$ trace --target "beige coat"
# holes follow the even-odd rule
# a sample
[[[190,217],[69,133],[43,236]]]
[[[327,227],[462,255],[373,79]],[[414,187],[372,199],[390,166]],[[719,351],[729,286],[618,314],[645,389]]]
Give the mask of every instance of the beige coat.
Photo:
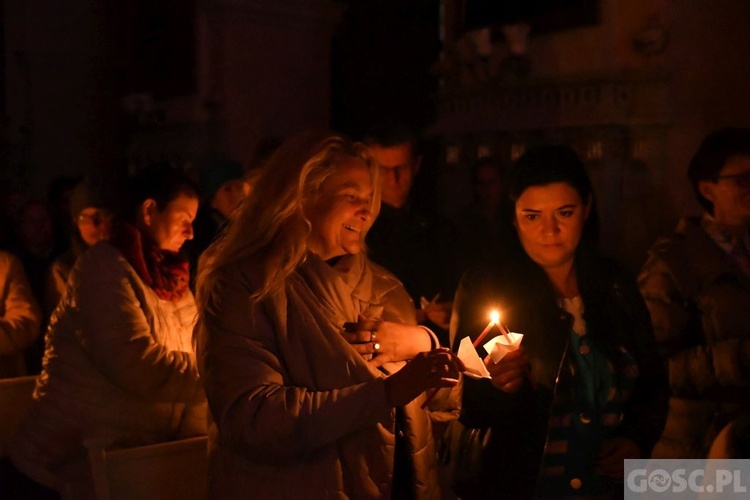
[[[68,481],[85,479],[88,469],[84,444],[88,439],[113,446],[131,446],[169,440],[182,436],[204,434],[206,409],[191,345],[191,335],[196,315],[195,302],[190,294],[175,302],[161,300],[141,279],[119,251],[108,243],[100,243],[81,256],[71,273],[66,294],[53,314],[47,334],[43,370],[38,379],[31,408],[8,452],[16,466],[33,479],[52,488],[60,488]]]
[[[652,455],[658,458],[705,458],[711,442],[721,428],[740,413],[750,410],[750,362],[743,354],[743,344],[750,340],[750,280],[714,242],[695,219],[683,219],[673,233],[658,240],[652,249],[639,278],[640,288],[651,314],[657,346],[667,364],[671,394],[669,413],[664,431]]]
[[[251,311],[248,298],[258,285],[258,269],[249,260],[221,274],[221,297],[201,318],[198,328],[198,347],[209,404],[217,427],[211,431],[210,499],[258,498],[389,498],[393,472],[395,412],[387,405],[382,372],[371,367],[340,335],[344,321],[356,321],[359,314],[415,324],[413,305],[402,285],[391,274],[360,256],[344,256],[333,269],[313,254],[288,280],[284,292]],[[428,411],[420,409],[422,396],[405,407],[405,431],[409,444],[418,498],[439,498],[435,450]],[[391,365],[386,368],[393,371],[401,367]]]
[[[0,251],[0,378],[20,376],[26,374],[23,354],[23,350],[31,344],[40,334],[40,313],[21,263],[18,258],[7,252]]]

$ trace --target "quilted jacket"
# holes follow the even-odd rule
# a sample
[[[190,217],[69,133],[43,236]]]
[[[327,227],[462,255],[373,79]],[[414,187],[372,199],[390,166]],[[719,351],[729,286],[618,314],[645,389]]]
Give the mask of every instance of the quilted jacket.
[[[104,241],[93,247],[78,260],[71,274],[66,293],[53,314],[47,334],[43,370],[38,378],[31,407],[9,452],[16,467],[34,480],[50,487],[60,489],[69,481],[85,480],[88,469],[85,444],[90,441],[106,446],[121,447],[148,444],[187,436],[205,434],[206,405],[191,344],[192,329],[197,315],[192,293],[174,302],[162,300],[143,282],[118,250]]]
[[[357,312],[372,317],[368,312],[379,308],[383,319],[415,324],[414,308],[402,285],[391,274],[360,256],[343,257],[335,269],[313,255],[288,279],[284,292],[251,309],[248,298],[258,286],[258,266],[250,259],[221,272],[221,297],[200,319],[198,348],[212,417],[216,423],[211,432],[210,498],[231,499],[248,495],[258,498],[389,498],[393,478],[396,413],[386,402],[382,373],[371,367],[340,335],[344,321],[357,321]],[[422,395],[403,408],[403,431],[411,459],[416,498],[440,498],[435,449],[429,412],[421,409]],[[356,273],[339,270],[353,261]],[[389,362],[388,371],[398,370],[401,365]]]
[[[639,286],[650,311],[656,340],[661,354],[667,365],[671,392],[669,413],[664,431],[652,455],[661,458],[704,458],[717,432],[733,418],[750,409],[750,363],[743,352],[743,346],[750,337],[750,276],[745,275],[701,227],[699,219],[687,218],[681,220],[674,232],[658,240],[652,248],[639,277]]]

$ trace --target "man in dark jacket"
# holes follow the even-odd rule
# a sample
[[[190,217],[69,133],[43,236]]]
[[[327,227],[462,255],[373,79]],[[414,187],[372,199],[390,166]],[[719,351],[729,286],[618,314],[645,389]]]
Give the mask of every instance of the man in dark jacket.
[[[385,122],[374,126],[366,138],[375,159],[380,165],[380,178],[382,202],[381,211],[366,239],[371,258],[391,271],[401,280],[415,303],[419,322],[433,329],[443,345],[448,345],[448,330],[453,296],[457,285],[458,275],[454,247],[455,233],[447,220],[439,216],[434,209],[412,194],[415,179],[420,169],[422,158],[416,150],[416,137],[409,127],[397,122]]]

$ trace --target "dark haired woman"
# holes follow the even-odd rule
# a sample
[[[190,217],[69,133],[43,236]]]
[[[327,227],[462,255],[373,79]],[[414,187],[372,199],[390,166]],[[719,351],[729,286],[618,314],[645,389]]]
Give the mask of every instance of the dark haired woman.
[[[196,313],[195,302],[188,286],[188,263],[179,251],[184,242],[192,237],[191,223],[199,206],[195,189],[181,173],[168,167],[154,167],[143,170],[134,180],[127,199],[131,205],[125,219],[115,224],[111,240],[99,242],[82,255],[72,270],[67,292],[53,315],[47,335],[43,370],[38,379],[30,410],[9,452],[11,459],[28,484],[32,481],[48,489],[61,491],[67,483],[86,481],[88,470],[86,443],[94,440],[100,445],[118,447],[141,445],[205,433],[205,399],[200,385],[191,339]]]
[[[485,362],[493,379],[466,380],[461,421],[467,427],[492,429],[474,480],[455,485],[462,499],[503,496],[514,498],[577,496],[603,498],[622,492],[623,459],[647,457],[662,428],[666,408],[665,389],[659,363],[654,351],[648,315],[633,278],[624,269],[599,253],[594,242],[596,227],[592,188],[583,165],[573,151],[560,145],[529,149],[514,165],[507,183],[514,234],[508,241],[508,258],[465,274],[456,296],[452,337],[454,344],[466,336],[476,336],[486,323],[489,310],[497,307],[510,330],[524,334],[521,348],[495,364],[488,358]]]

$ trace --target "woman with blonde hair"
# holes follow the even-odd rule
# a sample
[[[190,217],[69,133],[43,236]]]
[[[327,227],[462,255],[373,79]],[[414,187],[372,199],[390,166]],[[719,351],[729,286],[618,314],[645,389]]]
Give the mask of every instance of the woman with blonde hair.
[[[370,262],[364,253],[364,238],[379,210],[378,169],[364,148],[337,135],[311,132],[290,139],[272,157],[230,228],[204,257],[198,279],[199,322],[196,331],[199,362],[213,419],[211,465],[209,476],[210,498],[237,498],[250,492],[260,498],[294,497],[304,492],[314,497],[405,498],[439,498],[439,491],[429,413],[419,407],[426,389],[456,386],[462,365],[447,349],[437,349],[434,334],[416,325],[414,306],[400,282],[388,271]]]

